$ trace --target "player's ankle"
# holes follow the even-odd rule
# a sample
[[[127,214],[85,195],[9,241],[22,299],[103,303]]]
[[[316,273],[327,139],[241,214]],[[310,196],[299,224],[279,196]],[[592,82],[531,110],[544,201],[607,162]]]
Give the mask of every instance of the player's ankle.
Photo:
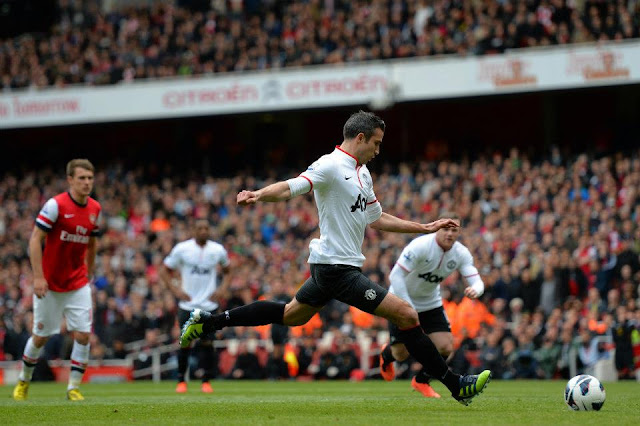
[[[432,377],[429,375],[423,370],[422,370],[416,374],[415,378],[417,383],[428,384],[430,383]]]
[[[460,378],[461,376],[455,373],[448,369],[445,374],[440,380],[449,390],[454,396],[459,394],[460,389]]]

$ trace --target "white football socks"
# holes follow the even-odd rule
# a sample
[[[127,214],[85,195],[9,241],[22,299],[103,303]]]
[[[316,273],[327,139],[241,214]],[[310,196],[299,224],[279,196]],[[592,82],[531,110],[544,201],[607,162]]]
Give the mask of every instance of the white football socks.
[[[74,341],[71,357],[71,362],[69,378],[67,390],[75,389],[78,388],[81,382],[88,363],[90,348],[90,344],[82,345],[76,341]]]
[[[23,354],[23,362],[22,369],[19,375],[19,380],[24,381],[30,382],[32,378],[33,372],[37,363],[39,357],[42,351],[43,347],[37,348],[33,343],[33,337],[30,337],[27,342]]]

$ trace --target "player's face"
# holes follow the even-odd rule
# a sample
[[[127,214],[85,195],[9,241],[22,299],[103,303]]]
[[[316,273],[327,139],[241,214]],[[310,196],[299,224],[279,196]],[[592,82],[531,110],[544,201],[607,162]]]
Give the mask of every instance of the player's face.
[[[439,229],[436,234],[436,238],[438,243],[442,248],[446,250],[450,249],[457,240],[460,234],[460,227],[455,228],[451,227],[443,228]],[[460,225],[460,221],[456,220],[459,226]]]
[[[195,229],[195,236],[196,240],[201,241],[206,241],[209,237],[209,233],[210,229],[209,224],[205,221],[200,221],[196,224]]]
[[[364,141],[361,147],[361,151],[358,157],[361,163],[364,164],[368,163],[372,159],[379,154],[382,141],[384,134],[381,129],[377,128],[369,139]],[[363,133],[362,135],[363,139],[364,137]]]
[[[93,190],[94,178],[94,174],[92,171],[84,169],[80,167],[76,167],[73,176],[69,176],[67,177],[70,188],[72,192],[78,195],[83,196],[89,196]]]

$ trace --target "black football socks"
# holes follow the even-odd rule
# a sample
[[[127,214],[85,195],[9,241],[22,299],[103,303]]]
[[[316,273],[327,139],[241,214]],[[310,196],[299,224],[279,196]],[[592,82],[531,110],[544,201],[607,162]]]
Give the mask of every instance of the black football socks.
[[[415,378],[417,383],[429,384],[431,379],[431,376],[427,373],[425,369],[423,368],[416,374]]]
[[[185,348],[180,348],[178,352],[178,373],[177,377],[179,382],[185,381],[185,376],[187,369],[188,362],[191,351],[190,347]]]
[[[438,351],[436,347],[433,343],[418,325],[417,326],[410,329],[400,330],[398,334],[404,344],[409,352],[416,360],[422,364],[426,373],[433,377],[438,379],[450,390],[453,395],[458,395],[460,387],[459,381],[461,376],[449,370],[445,360]]]
[[[206,321],[203,327],[203,331],[207,332],[221,329],[225,327],[242,326],[257,326],[269,324],[282,324],[284,315],[285,304],[283,303],[268,301],[258,301],[250,304],[235,308],[212,316],[211,321]]]
[[[385,366],[395,361],[395,360],[392,353],[391,346],[392,345],[387,345],[381,354],[382,356],[383,362]]]

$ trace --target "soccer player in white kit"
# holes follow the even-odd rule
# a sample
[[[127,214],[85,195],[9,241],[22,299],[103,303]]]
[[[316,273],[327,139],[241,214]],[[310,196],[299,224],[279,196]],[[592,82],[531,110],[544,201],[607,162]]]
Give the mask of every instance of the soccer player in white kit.
[[[320,238],[311,240],[309,261],[311,276],[298,291],[293,300],[287,304],[268,301],[260,301],[214,315],[202,310],[194,310],[182,329],[181,342],[186,343],[214,330],[229,326],[254,326],[274,323],[295,326],[304,324],[331,300],[336,299],[370,313],[389,319],[399,328],[399,334],[411,355],[425,367],[431,376],[436,377],[446,385],[456,400],[466,405],[485,388],[491,377],[491,373],[488,369],[477,375],[460,376],[451,371],[433,343],[420,327],[417,313],[411,305],[372,281],[362,273],[361,267],[365,259],[361,252],[366,226],[382,231],[406,233],[432,233],[443,227],[458,227],[457,223],[449,218],[425,224],[403,220],[383,212],[374,192],[371,176],[365,164],[379,154],[385,128],[384,121],[372,113],[361,111],[350,116],[343,128],[344,141],[331,153],[323,156],[296,178],[278,182],[256,191],[243,190],[237,196],[237,204],[243,206],[253,205],[259,201],[268,202],[282,201],[313,191],[319,215]]]
[[[195,222],[194,237],[188,240],[177,244],[164,261],[164,267],[160,271],[160,277],[166,288],[170,290],[179,301],[178,323],[182,324],[188,319],[191,310],[198,309],[215,312],[218,308],[220,298],[227,292],[230,282],[230,263],[227,252],[222,245],[209,239],[210,235],[210,223],[206,220],[200,219]],[[202,339],[199,346],[199,361],[204,371],[202,378],[201,391],[205,393],[213,393],[209,380],[215,367],[215,354],[212,341],[213,335],[206,339]],[[187,384],[185,378],[191,349],[189,345],[180,348],[178,355],[178,383],[176,387],[176,393],[187,393]],[[179,270],[181,278],[180,286],[173,285],[172,275],[175,270]],[[218,266],[224,273],[222,285],[218,289]]]
[[[464,295],[475,300],[484,293],[484,284],[473,262],[473,257],[467,248],[457,240],[460,234],[460,219],[455,213],[444,213],[439,217],[455,220],[459,227],[447,227],[439,229],[436,233],[418,237],[409,243],[402,252],[389,276],[391,293],[410,303],[417,311],[421,327],[433,342],[440,353],[446,360],[453,351],[453,336],[451,332],[450,323],[444,310],[440,289],[440,283],[457,269],[469,285],[464,291]],[[395,378],[394,360],[403,361],[410,357],[396,326],[390,323],[390,344],[383,346],[381,356],[381,376],[389,382]],[[424,368],[412,379],[412,387],[426,397],[441,398],[429,384],[431,378]]]

